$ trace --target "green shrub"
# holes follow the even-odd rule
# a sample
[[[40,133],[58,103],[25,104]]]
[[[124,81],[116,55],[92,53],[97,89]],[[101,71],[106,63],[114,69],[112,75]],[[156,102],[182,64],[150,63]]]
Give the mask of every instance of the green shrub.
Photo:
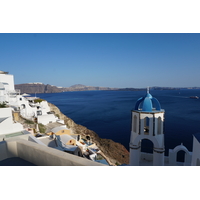
[[[38,124],[39,132],[41,133],[45,133],[46,129],[45,125],[44,125],[40,123]]]
[[[3,103],[0,103],[0,108],[5,108],[6,107],[6,103],[5,102],[1,102]]]
[[[56,118],[57,116],[60,120],[60,118],[59,114],[56,114]]]
[[[46,100],[41,99],[36,99],[35,98],[34,103],[41,103],[41,102]]]
[[[26,118],[25,123],[28,124],[34,124],[34,122],[30,120],[27,120]]]

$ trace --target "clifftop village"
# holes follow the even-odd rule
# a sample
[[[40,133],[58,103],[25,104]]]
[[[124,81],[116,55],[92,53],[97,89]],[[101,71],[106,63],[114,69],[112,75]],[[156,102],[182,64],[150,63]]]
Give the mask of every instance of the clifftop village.
[[[89,136],[83,137],[78,134],[74,134],[72,130],[65,125],[64,120],[59,119],[50,109],[47,101],[35,97],[31,97],[27,94],[20,94],[20,90],[15,90],[14,85],[14,77],[6,72],[0,71],[0,101],[1,105],[0,112],[0,164],[6,164],[10,165],[14,164],[25,165],[74,165],[109,165],[96,145],[91,140]],[[41,134],[39,130],[45,126],[46,128],[46,134]]]
[[[20,165],[25,166],[29,165],[46,166],[104,166],[113,165],[100,149],[90,136],[78,134],[72,129],[65,124],[64,120],[60,119],[51,109],[47,101],[35,97],[31,97],[28,93],[21,94],[19,90],[14,87],[14,76],[4,71],[0,71],[0,159],[0,165],[16,166]],[[159,101],[150,94],[149,90],[147,90],[146,96],[139,98],[135,105],[135,108],[132,112],[132,121],[130,143],[130,160],[129,165],[133,166],[137,166],[141,165],[145,166],[149,165],[160,166],[191,166],[200,165],[200,133],[195,134],[193,138],[193,151],[189,152],[185,146],[181,144],[174,148],[169,150],[169,157],[164,156],[165,151],[163,127],[164,119],[164,111],[161,107]],[[141,152],[141,142],[144,138],[153,142],[153,154]],[[184,151],[185,155],[184,162],[178,162],[176,158],[179,151]],[[44,126],[47,128],[44,134],[41,130]]]

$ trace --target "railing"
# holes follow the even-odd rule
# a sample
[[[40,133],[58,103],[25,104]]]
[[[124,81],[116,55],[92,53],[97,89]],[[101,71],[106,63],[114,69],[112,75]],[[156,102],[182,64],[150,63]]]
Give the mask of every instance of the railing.
[[[5,93],[10,97],[16,97],[16,95],[20,95],[20,90],[18,89],[14,90],[10,90],[6,92],[8,93]]]

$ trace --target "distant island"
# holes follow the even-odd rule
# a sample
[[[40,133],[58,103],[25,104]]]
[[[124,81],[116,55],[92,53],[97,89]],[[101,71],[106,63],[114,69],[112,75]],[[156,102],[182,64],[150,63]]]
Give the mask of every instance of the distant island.
[[[131,91],[146,90],[146,88],[113,88],[107,87],[91,86],[87,86],[80,84],[76,84],[69,87],[60,87],[48,84],[38,83],[38,82],[36,83],[31,83],[17,84],[15,85],[15,89],[19,89],[21,92],[22,93],[56,93],[74,91],[82,91],[99,90],[103,90],[122,91]],[[150,87],[151,90],[172,90],[191,89],[200,89],[200,87],[185,87],[181,88],[171,87],[160,87],[154,86],[156,87]]]
[[[26,83],[22,84],[17,84],[15,85],[15,89],[19,89],[21,92],[22,93],[56,93],[72,91],[81,91],[98,90],[117,90],[117,88],[104,87],[88,86],[87,86],[80,84],[73,85],[69,87],[58,87],[53,85],[40,83]]]

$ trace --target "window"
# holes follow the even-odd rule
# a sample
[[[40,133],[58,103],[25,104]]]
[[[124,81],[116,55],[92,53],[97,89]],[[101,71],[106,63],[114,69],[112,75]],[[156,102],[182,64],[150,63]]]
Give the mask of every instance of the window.
[[[144,119],[144,134],[148,135],[149,133],[149,119],[150,118],[146,117]]]
[[[133,122],[133,131],[136,132],[137,128],[137,117],[138,116],[134,115]]]
[[[81,140],[80,139],[80,135],[77,136],[77,141]]]
[[[42,111],[40,109],[38,112],[37,110],[37,115],[42,115]]]
[[[176,158],[176,162],[185,162],[185,158],[186,152],[183,150],[181,150],[177,152]]]
[[[158,135],[161,134],[162,130],[162,122],[161,117],[158,117],[157,126],[157,133]]]

